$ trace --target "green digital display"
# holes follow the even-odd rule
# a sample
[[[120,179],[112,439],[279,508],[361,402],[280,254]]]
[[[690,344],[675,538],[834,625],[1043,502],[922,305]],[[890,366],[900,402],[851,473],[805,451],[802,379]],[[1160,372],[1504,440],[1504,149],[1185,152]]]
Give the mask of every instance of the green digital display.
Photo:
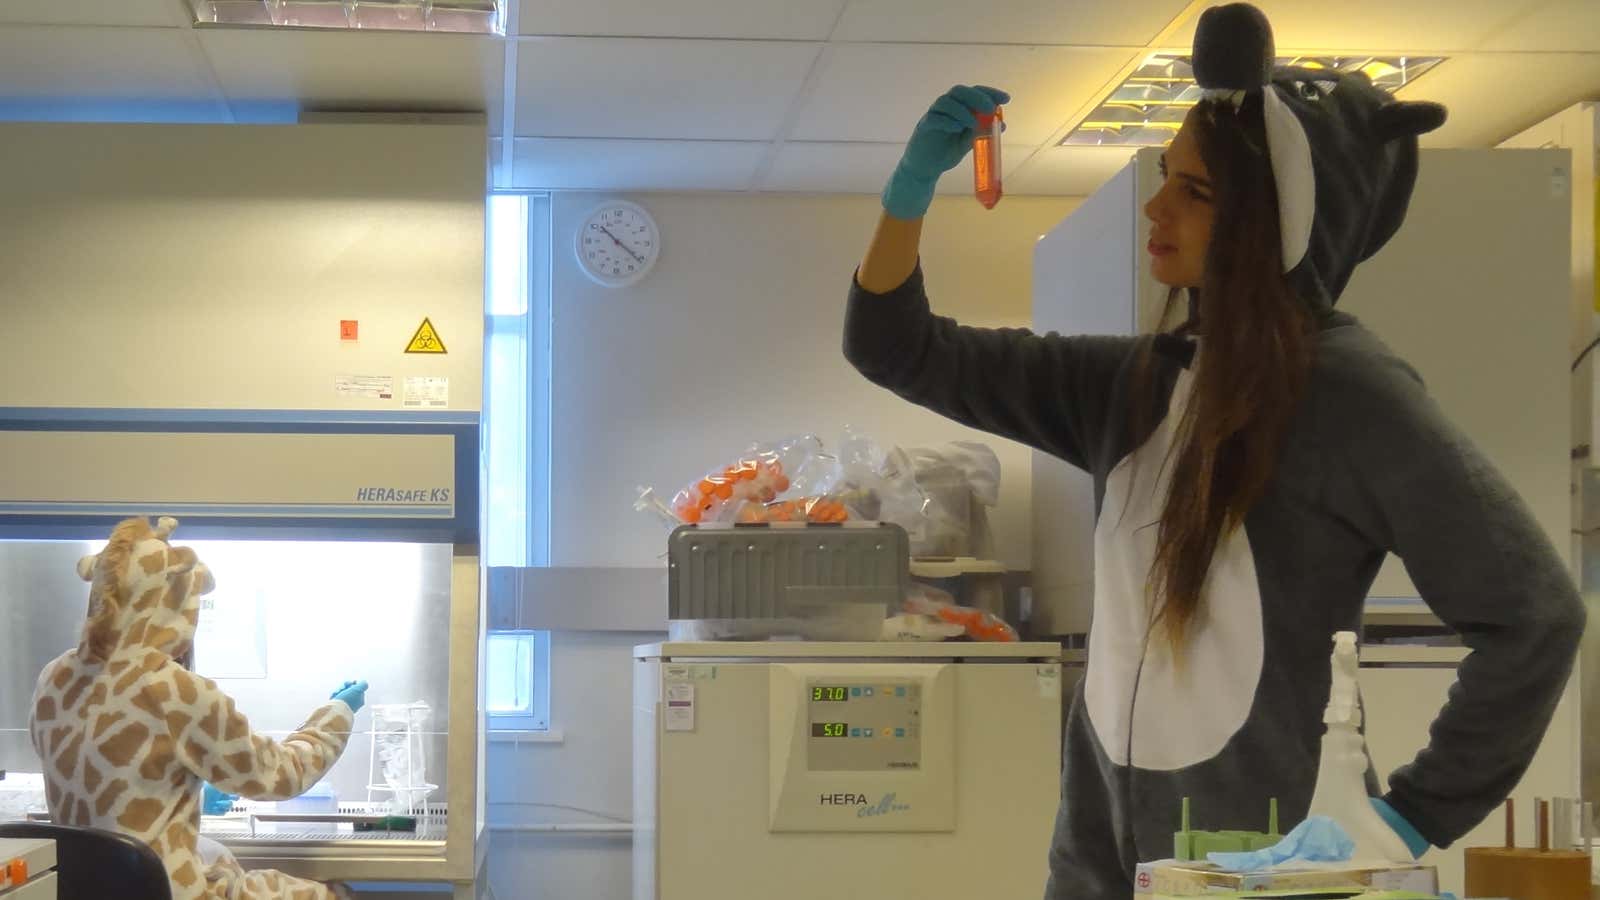
[[[812,723],[812,737],[846,737],[848,731],[846,723]]]
[[[846,701],[848,697],[848,690],[844,687],[835,687],[819,686],[812,689],[812,701]]]

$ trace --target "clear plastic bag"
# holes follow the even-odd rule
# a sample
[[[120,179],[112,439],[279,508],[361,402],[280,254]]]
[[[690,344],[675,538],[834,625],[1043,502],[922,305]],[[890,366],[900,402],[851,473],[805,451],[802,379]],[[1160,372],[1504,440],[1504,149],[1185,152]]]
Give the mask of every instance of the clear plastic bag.
[[[836,453],[827,452],[819,439],[809,435],[772,444],[755,444],[739,459],[683,487],[668,504],[650,488],[641,488],[635,509],[655,515],[670,527],[685,524],[744,524],[792,522],[839,523],[850,521],[887,521],[902,526],[915,541],[926,530],[925,498],[917,484],[911,459],[898,448],[887,450],[859,432],[847,428]]]
[[[922,585],[914,585],[906,597],[904,608],[907,613],[924,615],[945,623],[961,626],[967,635],[977,641],[992,642],[1015,642],[1020,639],[1014,628],[1000,618],[982,610],[956,605],[952,596],[940,590]]]
[[[738,512],[749,503],[764,504],[773,502],[792,488],[791,474],[802,471],[809,460],[821,451],[821,441],[808,436],[773,445],[755,445],[739,459],[688,484],[673,497],[669,510],[682,523],[695,524],[737,521]]]
[[[912,554],[921,557],[987,557],[992,551],[985,508],[996,505],[999,498],[1000,463],[997,456],[987,445],[973,442],[955,442],[931,448],[912,448],[906,452],[912,466],[916,483],[927,500],[923,512],[926,525],[922,534],[913,538]]]

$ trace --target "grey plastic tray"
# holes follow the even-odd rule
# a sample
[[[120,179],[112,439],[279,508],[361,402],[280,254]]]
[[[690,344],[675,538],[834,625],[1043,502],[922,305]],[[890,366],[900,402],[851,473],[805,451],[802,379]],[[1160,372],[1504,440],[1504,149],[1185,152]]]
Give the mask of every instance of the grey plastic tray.
[[[826,525],[730,527],[681,526],[669,536],[669,620],[775,619],[806,616],[821,607],[842,603],[874,603],[898,609],[909,583],[909,539],[904,529],[892,524],[875,523],[869,526]]]

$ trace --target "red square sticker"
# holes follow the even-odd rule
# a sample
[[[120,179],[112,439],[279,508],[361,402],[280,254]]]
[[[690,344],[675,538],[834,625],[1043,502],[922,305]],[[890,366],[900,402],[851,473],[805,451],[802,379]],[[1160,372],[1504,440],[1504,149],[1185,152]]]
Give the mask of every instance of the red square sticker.
[[[354,341],[358,340],[358,320],[340,320],[340,337],[341,341]]]

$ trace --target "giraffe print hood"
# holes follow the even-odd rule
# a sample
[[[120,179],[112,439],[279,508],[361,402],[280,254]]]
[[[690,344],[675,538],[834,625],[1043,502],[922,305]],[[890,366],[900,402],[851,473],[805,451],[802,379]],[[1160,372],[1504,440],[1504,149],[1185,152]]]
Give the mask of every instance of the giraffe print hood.
[[[170,546],[176,520],[135,518],[118,523],[104,549],[79,561],[78,574],[92,586],[81,643],[45,665],[37,681],[29,724],[30,741],[44,768],[47,803],[55,823],[113,830],[147,843],[163,861],[175,900],[347,900],[349,894],[271,870],[246,871],[228,854],[212,859],[201,850],[200,820],[203,783],[253,800],[280,801],[300,795],[328,772],[344,751],[354,722],[351,706],[332,699],[316,707],[298,730],[280,740],[255,732],[235,703],[215,682],[187,670],[181,661],[193,646],[201,596],[213,588],[213,579],[192,548]]]
[[[126,519],[115,527],[106,546],[100,553],[82,558],[76,567],[80,577],[91,584],[87,617],[78,656],[87,663],[103,663],[119,650],[145,648],[154,649],[175,659],[183,659],[191,649],[199,614],[199,597],[214,589],[214,577],[191,548],[170,546],[168,539],[179,523],[171,517],[161,517],[153,528],[144,517]]]

